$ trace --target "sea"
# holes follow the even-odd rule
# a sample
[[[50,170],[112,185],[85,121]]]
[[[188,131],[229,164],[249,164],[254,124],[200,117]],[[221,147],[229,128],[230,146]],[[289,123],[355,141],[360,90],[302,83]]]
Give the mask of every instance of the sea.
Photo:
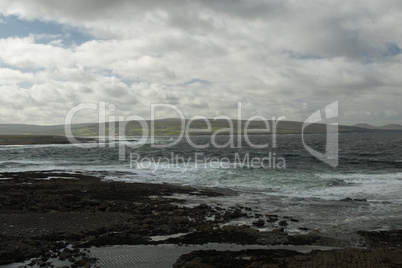
[[[304,230],[335,234],[343,234],[352,233],[358,230],[389,230],[402,228],[402,133],[341,134],[337,135],[336,144],[328,144],[329,136],[322,134],[298,135],[300,134],[253,135],[248,138],[222,135],[210,136],[170,137],[165,136],[148,138],[126,137],[96,138],[99,142],[91,143],[52,145],[12,145],[0,147],[0,172],[45,171],[55,173],[82,173],[100,177],[105,180],[123,181],[128,183],[141,182],[160,184],[165,183],[215,189],[230,192],[237,192],[224,197],[201,197],[175,196],[188,200],[187,205],[195,205],[201,202],[213,205],[248,207],[263,214],[274,214],[290,217],[298,221],[289,221],[288,232],[298,233]],[[244,224],[247,219],[238,219],[231,224]],[[320,157],[311,153],[312,150],[324,157]],[[267,224],[266,229],[275,227]]]

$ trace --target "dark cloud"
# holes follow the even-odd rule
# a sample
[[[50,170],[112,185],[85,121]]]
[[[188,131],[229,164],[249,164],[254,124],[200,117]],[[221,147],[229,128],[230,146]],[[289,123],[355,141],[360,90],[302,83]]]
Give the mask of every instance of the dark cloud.
[[[388,56],[395,56],[401,54],[402,52],[401,48],[396,44],[394,43],[387,43],[386,46],[386,50],[382,52],[382,55],[387,57]]]

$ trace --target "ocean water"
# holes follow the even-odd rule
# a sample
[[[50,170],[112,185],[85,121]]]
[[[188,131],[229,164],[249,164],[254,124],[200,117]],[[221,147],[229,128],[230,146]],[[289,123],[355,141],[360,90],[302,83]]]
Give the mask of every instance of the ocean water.
[[[202,202],[218,204],[249,206],[262,213],[272,213],[298,218],[299,223],[288,226],[289,231],[297,232],[300,225],[326,233],[338,233],[353,232],[357,230],[382,230],[402,228],[402,134],[340,134],[338,148],[338,165],[333,167],[321,161],[307,151],[302,141],[313,149],[321,153],[326,153],[326,135],[278,135],[274,138],[270,135],[251,136],[249,141],[230,136],[191,136],[190,144],[186,139],[182,139],[172,146],[166,146],[176,141],[176,137],[156,137],[153,141],[149,139],[138,145],[138,137],[122,138],[98,144],[56,145],[0,146],[0,168],[2,172],[54,170],[66,172],[79,172],[99,176],[105,179],[133,182],[168,183],[201,187],[214,187],[237,190],[240,195],[225,198],[191,199],[193,203]],[[254,147],[265,144],[267,148]],[[348,197],[356,201],[345,201]],[[197,144],[204,148],[194,148]],[[154,145],[165,146],[161,148]]]

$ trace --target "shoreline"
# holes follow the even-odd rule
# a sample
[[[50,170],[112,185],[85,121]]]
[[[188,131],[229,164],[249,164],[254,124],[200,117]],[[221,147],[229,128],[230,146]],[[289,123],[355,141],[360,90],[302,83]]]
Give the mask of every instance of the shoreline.
[[[72,144],[66,136],[62,135],[58,135],[22,134],[11,134],[9,135],[0,135],[0,146],[15,145],[41,145],[64,144]],[[365,132],[354,132],[344,131],[337,134],[344,135],[348,135],[361,134],[366,135],[389,134],[401,134],[402,130],[386,130],[377,129],[373,130],[369,130]],[[266,135],[324,135],[328,132],[303,132],[305,133],[297,132],[281,132],[273,134],[269,132],[265,133],[260,132],[256,133],[251,132],[247,134],[251,136]],[[73,136],[79,143],[98,143],[101,136]],[[213,133],[196,133],[192,132],[189,136],[212,136]],[[154,137],[166,138],[167,137],[179,137],[179,135],[155,135]],[[221,132],[215,135],[222,136],[231,136],[230,133]],[[108,140],[112,140],[117,137],[112,137],[106,136]],[[132,137],[143,137],[140,135],[135,135]],[[240,135],[237,133],[233,133],[234,136]],[[146,138],[152,137],[151,135]]]
[[[181,244],[196,245],[212,243],[250,245],[285,245],[342,247],[342,254],[358,257],[364,255],[372,256],[363,249],[351,249],[352,242],[345,238],[334,238],[309,230],[300,234],[289,234],[286,229],[289,222],[298,222],[299,220],[283,215],[263,214],[250,207],[238,206],[229,207],[200,203],[193,206],[184,205],[194,197],[201,197],[206,200],[211,197],[228,197],[238,193],[211,188],[206,189],[168,184],[130,183],[111,181],[104,181],[100,178],[77,173],[73,174],[56,171],[38,171],[36,172],[8,172],[0,173],[0,221],[2,225],[0,236],[0,264],[8,264],[36,258],[35,263],[45,263],[53,259],[67,260],[79,266],[94,264],[95,260],[85,250],[90,247],[101,247],[111,245],[136,245]],[[395,259],[393,249],[401,250],[402,231],[361,231],[355,234],[361,238],[363,248],[381,248],[381,255],[366,258],[377,261],[391,257],[399,263],[400,259]],[[204,250],[182,256],[175,267],[186,267],[184,263],[190,263],[213,255],[217,262],[221,258],[238,258],[240,254],[249,254],[251,260],[267,264],[267,260],[258,259],[254,254],[260,255],[262,251],[233,252],[224,256],[218,252],[211,252],[205,256]],[[291,251],[273,253],[267,249],[266,254],[280,254],[275,257],[285,262],[296,263],[299,255]],[[247,219],[253,223],[248,225],[237,225],[232,222],[238,219]],[[269,221],[278,226],[269,230],[259,231]],[[305,258],[314,259],[313,253],[307,253]],[[330,260],[339,250],[326,256]],[[187,198],[175,198],[175,195],[187,196]],[[66,249],[67,245],[72,245],[72,249]]]
[[[50,135],[0,135],[0,146],[15,145],[42,145],[63,144],[72,144],[66,136]],[[78,137],[77,140],[83,143],[93,142],[97,142],[97,140],[93,138],[88,137]]]

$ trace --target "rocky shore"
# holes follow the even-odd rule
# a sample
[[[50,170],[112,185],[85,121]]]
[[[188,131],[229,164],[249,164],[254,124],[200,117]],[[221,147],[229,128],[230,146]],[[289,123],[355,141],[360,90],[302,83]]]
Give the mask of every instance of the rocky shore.
[[[238,194],[235,192],[216,189],[204,189],[163,184],[130,183],[105,181],[96,176],[56,171],[0,173],[0,265],[30,260],[28,266],[52,267],[60,265],[55,262],[62,262],[64,266],[79,267],[96,267],[96,259],[92,258],[89,248],[93,246],[122,245],[179,244],[230,243],[249,245],[302,245],[349,246],[347,238],[337,239],[300,227],[300,234],[288,234],[287,227],[289,223],[298,223],[298,219],[287,216],[264,213],[240,205],[229,207],[201,202],[192,206],[186,205],[187,200],[197,197],[222,197]],[[363,249],[347,249],[327,251],[314,251],[308,254],[287,250],[269,250],[215,251],[197,251],[181,256],[174,267],[401,267],[402,263],[401,251],[402,231],[376,232],[362,231],[354,235],[361,237]],[[248,225],[232,223],[237,219],[246,219],[252,223]],[[260,229],[269,225],[274,228]],[[187,198],[177,198],[177,194]],[[158,236],[165,239],[153,239]]]

